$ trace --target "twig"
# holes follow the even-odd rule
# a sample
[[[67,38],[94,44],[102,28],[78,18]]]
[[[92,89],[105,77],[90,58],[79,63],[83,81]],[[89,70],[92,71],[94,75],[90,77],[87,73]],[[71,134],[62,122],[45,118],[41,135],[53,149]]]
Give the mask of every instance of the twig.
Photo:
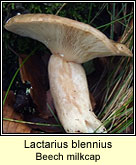
[[[58,15],[59,13],[67,3],[63,3],[63,4],[60,8],[56,13],[55,15]]]
[[[19,57],[21,56],[17,53],[8,45],[8,49],[17,56]]]

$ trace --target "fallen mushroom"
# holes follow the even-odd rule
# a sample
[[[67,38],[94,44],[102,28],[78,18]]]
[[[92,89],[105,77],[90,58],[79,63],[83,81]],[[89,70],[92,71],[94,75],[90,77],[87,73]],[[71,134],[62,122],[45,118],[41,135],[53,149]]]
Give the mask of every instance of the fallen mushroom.
[[[10,31],[23,36],[32,38],[37,40],[41,42],[47,46],[53,54],[50,58],[48,68],[51,93],[54,101],[55,106],[59,119],[63,126],[66,132],[73,133],[102,133],[106,132],[106,130],[102,123],[98,120],[96,116],[92,110],[92,106],[90,101],[89,94],[86,77],[84,70],[80,63],[83,63],[97,57],[112,56],[116,55],[119,56],[121,55],[126,56],[132,56],[131,51],[124,45],[110,40],[102,33],[96,29],[86,24],[75,21],[70,19],[52,15],[40,14],[28,14],[24,15],[19,15],[12,18],[6,23],[5,28]]]

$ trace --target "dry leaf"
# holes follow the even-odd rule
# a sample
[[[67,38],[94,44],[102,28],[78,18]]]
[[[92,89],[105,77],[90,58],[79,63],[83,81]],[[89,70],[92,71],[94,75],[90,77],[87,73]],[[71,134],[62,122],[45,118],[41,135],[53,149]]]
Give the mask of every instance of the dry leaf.
[[[54,125],[58,125],[58,124],[54,118],[55,117],[51,117],[47,119],[42,118],[42,115],[41,117],[37,115],[26,115],[24,119],[26,121],[36,123],[40,123],[37,125],[38,124],[30,125],[30,126],[33,130],[34,132],[34,130],[39,131],[41,131],[45,133],[64,133],[64,131],[62,127],[58,126],[54,126]],[[43,124],[47,125],[45,124],[50,124],[50,126],[46,126],[42,125],[39,124]]]
[[[5,103],[3,107],[3,118],[7,118],[17,120],[21,120],[22,122],[22,118],[21,115],[16,113],[14,110],[13,106],[15,102],[15,96],[13,92],[14,91],[9,91],[9,93]],[[18,123],[10,121],[3,120],[3,133],[29,133],[31,132],[31,128],[29,128],[26,124]],[[5,95],[5,92],[3,92],[3,95]]]
[[[44,58],[44,62],[41,56],[37,55],[34,55],[29,58],[29,59],[23,66],[20,71],[21,77],[21,78],[23,82],[28,81],[30,82],[32,87],[31,90],[31,96],[33,100],[33,101],[36,105],[38,110],[42,116],[42,117],[47,118],[53,115],[51,113],[48,109],[47,106],[47,102],[49,101],[51,108],[54,109],[53,106],[53,102],[51,101],[52,99],[50,93],[47,92],[48,88],[49,88],[48,81],[48,65],[49,55],[46,56],[45,54]],[[19,57],[19,63],[21,64],[24,59],[25,59],[27,55],[21,55],[21,57]]]

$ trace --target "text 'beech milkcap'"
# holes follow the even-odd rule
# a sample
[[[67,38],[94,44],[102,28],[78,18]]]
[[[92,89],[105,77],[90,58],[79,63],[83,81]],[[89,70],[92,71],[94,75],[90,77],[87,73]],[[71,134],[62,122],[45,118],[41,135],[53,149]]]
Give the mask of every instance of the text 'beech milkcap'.
[[[32,38],[37,40],[43,43],[49,48],[52,53],[49,63],[48,69],[49,73],[50,88],[54,102],[54,103],[59,119],[63,126],[66,132],[73,133],[92,133],[95,131],[98,133],[106,132],[106,130],[102,123],[99,121],[92,110],[92,106],[90,100],[87,82],[85,73],[83,68],[80,64],[95,58],[99,57],[119,55],[126,56],[132,56],[131,51],[124,45],[110,40],[102,33],[98,30],[94,28],[89,25],[75,21],[70,19],[57,16],[53,15],[39,14],[26,14],[24,15],[19,15],[12,18],[6,23],[5,28],[10,31],[23,36]]]

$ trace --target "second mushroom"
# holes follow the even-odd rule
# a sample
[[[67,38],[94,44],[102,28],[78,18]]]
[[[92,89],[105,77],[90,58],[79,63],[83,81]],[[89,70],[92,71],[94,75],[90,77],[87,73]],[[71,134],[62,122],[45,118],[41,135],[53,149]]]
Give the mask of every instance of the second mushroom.
[[[98,120],[92,109],[86,77],[85,72],[81,64],[94,58],[99,57],[119,55],[128,56],[132,56],[131,52],[126,46],[122,44],[116,43],[110,40],[102,33],[96,29],[86,24],[75,21],[70,19],[52,15],[40,14],[26,14],[24,15],[18,15],[12,18],[6,23],[5,28],[10,31],[23,36],[32,38],[37,40],[41,42],[47,46],[50,50],[52,52],[52,56],[50,57],[48,69],[49,75],[50,88],[56,110],[60,121],[64,128],[67,133],[106,133],[106,130],[102,123]]]

